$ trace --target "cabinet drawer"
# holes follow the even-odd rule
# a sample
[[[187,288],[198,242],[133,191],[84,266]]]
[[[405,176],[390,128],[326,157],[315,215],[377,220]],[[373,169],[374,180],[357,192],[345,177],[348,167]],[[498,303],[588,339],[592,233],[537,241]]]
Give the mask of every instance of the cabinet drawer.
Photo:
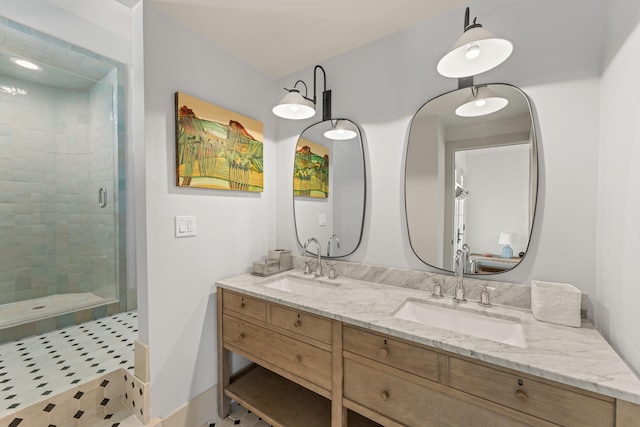
[[[266,322],[267,303],[261,300],[225,290],[223,293],[223,308],[260,321]]]
[[[513,417],[492,412],[488,409],[468,402],[462,399],[439,392],[436,388],[443,389],[447,387],[432,383],[432,389],[360,363],[347,357],[344,361],[344,387],[345,405],[349,406],[349,400],[370,410],[409,426],[458,427],[463,426],[486,427],[519,427],[532,425],[519,418],[523,415],[511,410]]]
[[[331,390],[331,353],[300,341],[284,336],[278,333],[251,323],[246,322],[229,315],[223,315],[223,343],[258,359],[272,364],[283,370],[291,373],[314,384],[327,390]]]
[[[270,321],[271,325],[276,326],[303,336],[311,338],[327,344],[331,344],[332,332],[332,324],[331,320],[321,318],[299,311],[275,305],[271,305],[270,312]]]
[[[450,357],[449,363],[450,369],[450,386],[463,391],[494,402],[550,421],[564,426],[595,426],[602,427],[614,425],[615,409],[613,402],[600,399],[552,385],[519,376],[515,373],[511,373]]]
[[[348,351],[379,362],[420,376],[433,381],[438,381],[438,354],[435,352],[380,335],[345,326],[343,329],[344,350]]]

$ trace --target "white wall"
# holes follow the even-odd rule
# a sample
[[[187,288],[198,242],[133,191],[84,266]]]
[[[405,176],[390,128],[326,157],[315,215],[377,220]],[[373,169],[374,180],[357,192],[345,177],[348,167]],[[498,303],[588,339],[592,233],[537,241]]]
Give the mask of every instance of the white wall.
[[[640,60],[637,54],[640,50],[640,28],[637,2],[630,10],[631,2],[617,0],[612,2],[605,28],[606,47],[605,57],[609,59],[601,80],[601,121],[598,178],[597,265],[597,296],[596,317],[598,327],[636,370],[640,372],[640,342],[637,338],[639,319],[637,304],[640,299],[640,276],[637,268],[640,255],[640,168],[640,90],[635,83],[640,72]],[[636,20],[629,21],[630,16]]]
[[[602,3],[596,0],[555,2],[551,0],[535,2],[500,0],[482,0],[471,4],[471,12],[490,31],[508,36],[514,43],[515,50],[511,58],[500,67],[476,78],[476,83],[508,83],[521,87],[531,98],[538,115],[541,176],[538,215],[536,219],[529,255],[515,271],[493,277],[498,280],[528,283],[532,279],[566,281],[591,294],[595,292],[595,264],[596,186],[599,85],[602,39],[597,31],[584,32],[583,28],[597,28],[601,25]],[[333,116],[350,118],[362,126],[364,136],[367,167],[367,212],[362,245],[349,260],[389,266],[430,270],[414,256],[408,241],[404,208],[404,167],[407,139],[411,118],[425,102],[437,95],[457,87],[457,81],[439,76],[435,68],[438,60],[459,36],[465,9],[461,8],[324,62],[328,86],[333,92]],[[278,121],[278,246],[296,249],[291,203],[285,195],[290,189],[291,163],[287,160],[295,146],[297,134],[308,124]],[[310,81],[313,71],[309,68],[279,81],[279,87],[289,86],[298,79]],[[545,31],[539,31],[540,22],[545,22]]]
[[[466,162],[467,182],[466,186],[472,196],[466,199],[467,218],[466,240],[473,252],[501,254],[503,246],[498,243],[500,232],[515,232],[514,242],[510,245],[515,256],[527,249],[529,229],[529,194],[521,189],[529,187],[529,175],[530,151],[529,146],[521,144],[513,146],[488,148],[464,151]]]
[[[249,271],[253,261],[265,256],[275,242],[275,119],[270,109],[277,98],[273,81],[160,12],[151,2],[143,2],[144,33],[144,162],[146,185],[146,267],[147,283],[139,283],[140,294],[146,294],[147,314],[140,317],[142,336],[146,336],[150,351],[151,399],[151,417],[165,417],[216,383],[216,362],[215,295],[210,293],[211,286],[219,279]],[[174,95],[177,90],[264,122],[264,193],[253,193],[218,190],[176,188],[175,183],[175,118]],[[178,239],[174,237],[174,219],[175,215],[196,215],[198,236]]]
[[[408,169],[413,172],[407,174],[407,193],[418,195],[434,194],[439,195],[444,193],[441,183],[442,168],[440,151],[443,146],[443,129],[438,117],[434,115],[416,117],[413,123],[412,132],[420,137],[424,143],[418,143],[411,146],[412,151],[407,159]],[[410,243],[413,249],[425,259],[432,260],[437,265],[442,265],[444,218],[444,200],[439,198],[435,200],[425,197],[414,197],[406,202],[407,212],[414,213],[415,217],[408,217],[412,230],[416,230],[421,239],[413,239]],[[431,141],[437,141],[437,144],[430,144]]]

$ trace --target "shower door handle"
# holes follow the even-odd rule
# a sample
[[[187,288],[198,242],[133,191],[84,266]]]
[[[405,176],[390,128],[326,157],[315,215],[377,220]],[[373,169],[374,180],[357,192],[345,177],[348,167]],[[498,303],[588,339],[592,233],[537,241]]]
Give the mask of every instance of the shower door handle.
[[[99,207],[101,208],[105,208],[107,206],[108,202],[108,198],[107,189],[103,187],[99,189],[98,194]]]

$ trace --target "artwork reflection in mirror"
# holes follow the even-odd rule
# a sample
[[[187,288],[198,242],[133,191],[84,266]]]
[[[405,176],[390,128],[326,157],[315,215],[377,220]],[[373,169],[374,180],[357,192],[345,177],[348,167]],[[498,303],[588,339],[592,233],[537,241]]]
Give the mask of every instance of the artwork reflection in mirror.
[[[512,86],[498,84],[483,86],[494,96],[506,100],[506,106],[489,114],[462,117],[455,110],[482,92],[466,88],[444,94],[430,101],[419,110],[412,121],[406,158],[405,195],[407,221],[411,246],[415,254],[428,265],[452,272],[456,252],[466,243],[472,252],[464,271],[473,274],[493,274],[507,271],[517,266],[527,252],[534,217],[537,189],[537,153],[534,123],[529,101],[524,93]]]
[[[297,145],[294,164],[294,196],[323,198],[327,198],[329,193],[329,147],[315,143],[304,138],[300,138]]]
[[[347,120],[340,119],[357,132],[354,138],[341,140],[328,138],[324,133],[336,127],[336,119],[313,124],[303,132],[296,145],[293,176],[294,208],[294,216],[297,238],[301,248],[310,237],[316,237],[321,243],[323,257],[343,257],[354,252],[361,241],[365,206],[365,177],[364,156],[361,135],[356,125]],[[309,249],[315,251],[313,244]]]

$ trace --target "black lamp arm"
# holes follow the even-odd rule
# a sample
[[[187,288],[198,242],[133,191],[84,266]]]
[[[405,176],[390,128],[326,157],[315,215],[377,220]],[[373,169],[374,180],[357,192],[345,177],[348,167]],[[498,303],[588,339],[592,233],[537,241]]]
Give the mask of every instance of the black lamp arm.
[[[326,90],[326,73],[323,67],[317,64],[314,68],[314,93],[313,102],[316,106],[316,86],[317,70],[320,69],[323,74],[323,94],[322,92],[323,100],[323,121],[331,119],[331,90]]]
[[[298,83],[302,83],[303,86],[304,84],[305,89],[305,93],[303,96],[303,98],[314,103],[315,105],[315,101],[309,98],[308,97],[308,88],[306,84],[303,80],[297,80],[294,85],[292,89],[296,89],[296,85],[297,87]],[[290,90],[285,88],[285,90],[290,91]]]
[[[482,26],[483,25],[477,23],[477,17],[474,17],[473,22],[470,26],[470,8],[466,7],[465,13],[463,33],[473,28],[481,28]]]

